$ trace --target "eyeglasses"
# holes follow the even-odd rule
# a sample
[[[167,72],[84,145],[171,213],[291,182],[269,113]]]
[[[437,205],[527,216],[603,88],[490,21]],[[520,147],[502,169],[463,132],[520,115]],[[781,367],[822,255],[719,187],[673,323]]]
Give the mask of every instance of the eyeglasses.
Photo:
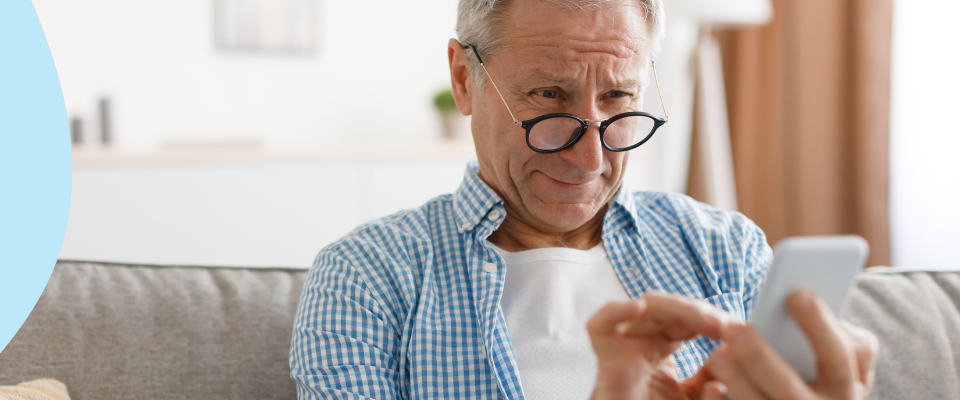
[[[549,113],[533,119],[522,121],[516,119],[507,103],[486,69],[475,45],[465,44],[463,48],[470,48],[477,58],[481,67],[502,100],[515,124],[526,131],[526,143],[531,150],[540,153],[553,153],[562,151],[576,144],[587,130],[590,123],[600,123],[599,131],[603,148],[613,152],[621,152],[631,150],[640,146],[648,141],[658,129],[668,121],[656,73],[655,64],[651,61],[658,93],[665,118],[661,119],[645,112],[635,111],[625,112],[603,120],[582,119],[574,114],[564,113]]]

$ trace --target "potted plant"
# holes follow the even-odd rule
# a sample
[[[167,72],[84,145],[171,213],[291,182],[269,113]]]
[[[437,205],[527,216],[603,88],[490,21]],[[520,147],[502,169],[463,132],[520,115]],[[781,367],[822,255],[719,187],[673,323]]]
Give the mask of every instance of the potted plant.
[[[467,136],[469,128],[465,122],[465,118],[458,109],[450,89],[446,89],[438,93],[433,99],[434,105],[439,112],[441,117],[444,137],[452,140],[461,138]]]

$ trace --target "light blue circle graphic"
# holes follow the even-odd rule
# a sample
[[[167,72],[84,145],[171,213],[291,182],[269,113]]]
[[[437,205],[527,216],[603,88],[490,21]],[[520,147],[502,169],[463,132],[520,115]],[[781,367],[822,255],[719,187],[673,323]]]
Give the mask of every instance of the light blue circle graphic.
[[[5,348],[32,310],[50,277],[64,239],[70,204],[72,155],[64,101],[55,65],[38,18],[30,0],[0,0],[0,349]]]

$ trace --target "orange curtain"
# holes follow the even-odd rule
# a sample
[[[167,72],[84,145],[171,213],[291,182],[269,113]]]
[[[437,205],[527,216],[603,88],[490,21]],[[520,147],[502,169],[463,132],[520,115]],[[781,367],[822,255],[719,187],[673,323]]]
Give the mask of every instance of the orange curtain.
[[[891,20],[892,0],[773,0],[774,20],[764,27],[717,32],[723,53],[733,156],[740,210],[765,230],[771,243],[786,236],[854,233],[865,237],[871,245],[870,265],[889,265],[888,168]]]

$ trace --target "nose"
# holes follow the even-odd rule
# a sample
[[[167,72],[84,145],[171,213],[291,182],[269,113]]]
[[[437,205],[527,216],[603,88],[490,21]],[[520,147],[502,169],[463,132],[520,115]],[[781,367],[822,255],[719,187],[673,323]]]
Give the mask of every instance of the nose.
[[[584,172],[596,171],[601,168],[603,156],[603,149],[599,131],[600,122],[588,122],[588,126],[587,130],[575,144],[569,148],[557,153],[562,159],[575,165]],[[589,113],[590,117],[586,118],[592,120],[599,120],[595,113]]]

